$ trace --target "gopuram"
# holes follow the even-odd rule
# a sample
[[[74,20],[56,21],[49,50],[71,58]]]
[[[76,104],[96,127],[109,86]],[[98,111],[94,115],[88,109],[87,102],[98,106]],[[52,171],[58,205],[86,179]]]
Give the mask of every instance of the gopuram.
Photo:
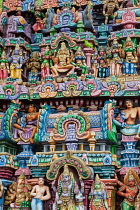
[[[0,0],[0,210],[140,210],[140,0]]]

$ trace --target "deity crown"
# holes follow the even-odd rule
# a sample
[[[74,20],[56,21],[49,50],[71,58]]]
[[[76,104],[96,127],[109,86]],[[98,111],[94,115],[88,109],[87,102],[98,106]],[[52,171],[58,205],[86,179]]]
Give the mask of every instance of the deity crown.
[[[15,49],[16,50],[20,50],[20,48],[19,44],[16,44]]]
[[[67,165],[65,165],[64,168],[63,174],[61,175],[70,175],[70,173]]]
[[[96,174],[95,180],[95,184],[99,184],[100,183],[100,179],[98,174]]]
[[[131,180],[135,180],[135,179],[131,170],[130,169],[129,174],[128,181]]]
[[[20,179],[26,179],[26,177],[24,173],[23,173],[17,178]]]

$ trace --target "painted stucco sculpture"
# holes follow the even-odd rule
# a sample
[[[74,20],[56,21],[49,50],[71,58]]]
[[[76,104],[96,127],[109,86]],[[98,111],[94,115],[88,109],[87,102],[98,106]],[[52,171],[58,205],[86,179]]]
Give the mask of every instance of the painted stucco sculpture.
[[[41,210],[101,210],[140,209],[139,177],[140,173],[140,147],[139,143],[140,137],[140,101],[139,97],[140,93],[140,31],[139,27],[140,13],[139,2],[135,0],[90,0],[50,0],[1,0],[0,5],[0,209]]]

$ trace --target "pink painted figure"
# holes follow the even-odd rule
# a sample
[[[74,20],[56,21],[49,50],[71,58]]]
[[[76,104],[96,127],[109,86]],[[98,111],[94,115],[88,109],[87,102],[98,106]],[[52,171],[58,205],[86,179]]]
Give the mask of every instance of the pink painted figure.
[[[7,56],[5,51],[4,49],[0,60],[0,80],[3,80],[7,78],[8,76],[9,70],[9,66]]]
[[[135,13],[129,9],[128,9],[123,13],[122,18],[121,26],[122,24],[123,26],[123,28],[126,29],[131,29],[135,28],[136,22],[137,24]]]
[[[43,22],[42,17],[41,9],[38,5],[35,10],[36,23],[32,26],[33,30],[36,32],[43,29],[44,27],[44,26]]]

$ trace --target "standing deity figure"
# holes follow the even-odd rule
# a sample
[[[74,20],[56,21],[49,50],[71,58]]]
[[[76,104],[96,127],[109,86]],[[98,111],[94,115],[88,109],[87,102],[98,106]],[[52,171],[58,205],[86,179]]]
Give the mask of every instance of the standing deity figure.
[[[98,50],[95,48],[94,54],[92,56],[92,68],[94,71],[94,77],[97,78],[98,74],[99,65],[98,60]]]
[[[101,182],[99,177],[97,173],[95,179],[95,182],[93,182],[90,194],[89,193],[90,204],[90,208],[88,209],[93,210],[108,210],[109,208],[108,209],[107,197],[107,193],[105,188],[105,184],[102,182]]]
[[[48,77],[50,74],[50,70],[53,65],[52,56],[52,54],[49,46],[47,44],[45,51],[42,56],[41,72],[41,79],[45,79],[47,75]]]
[[[44,178],[39,178],[38,181],[38,185],[35,185],[32,190],[31,192],[31,196],[33,196],[32,203],[31,201],[31,206],[32,210],[41,210],[45,209],[43,207],[43,201],[49,200],[51,197],[51,196],[50,192],[49,187],[44,185]]]
[[[134,45],[134,44],[129,36],[128,36],[125,43],[123,48],[122,57],[123,57],[125,61],[123,63],[123,74],[127,74],[129,75],[138,73],[136,71],[136,66],[137,68],[136,63],[138,62],[137,51]]]
[[[8,59],[6,54],[5,50],[3,50],[0,60],[0,80],[3,80],[7,78],[8,77],[9,69]]]
[[[79,193],[79,189],[77,184],[75,180],[74,179],[73,175],[69,170],[67,165],[65,165],[64,168],[64,170],[58,181],[58,186],[57,191],[55,187],[53,187],[56,192],[56,197],[55,202],[56,202],[53,206],[53,210],[75,210],[76,203],[75,202],[75,196],[73,195],[78,195]]]
[[[32,26],[33,29],[36,33],[44,28],[43,19],[42,21],[43,12],[42,14],[40,6],[37,6],[35,9],[35,14],[34,14],[36,19],[36,23]]]
[[[136,124],[136,121],[137,115],[140,120],[140,107],[133,107],[133,103],[130,99],[126,100],[124,106],[125,106],[125,110],[122,111],[113,121],[115,125],[119,127],[122,134],[127,136],[136,135],[135,138],[135,139],[140,140],[140,124]]]
[[[41,65],[40,64],[39,53],[37,52],[33,52],[29,61],[29,63],[27,63],[27,69],[31,70],[29,73],[28,80],[31,84],[32,83],[39,81],[39,77],[38,76]]]
[[[60,47],[61,48],[57,51],[59,52],[55,52],[56,54],[53,59],[55,65],[50,68],[52,68],[53,76],[58,76],[58,72],[62,73],[65,72],[66,72],[74,66],[70,64],[71,60],[71,56],[70,52],[67,48],[65,42],[61,42]]]
[[[12,55],[10,56],[9,54],[9,58],[8,60],[10,63],[10,77],[14,78],[15,79],[22,79],[22,77],[21,77],[23,69],[22,70],[23,65],[26,61],[26,60],[23,55],[23,53],[20,48],[18,44],[17,43],[14,51]]]
[[[109,17],[114,19],[115,18],[114,14],[116,9],[117,11],[119,9],[119,5],[117,0],[106,0],[106,1],[103,7],[103,14],[105,17],[105,25],[109,24],[108,23],[108,21]]]
[[[10,203],[10,207],[14,209],[14,208],[18,209],[22,206],[25,201],[27,205],[31,205],[29,204],[31,200],[30,192],[31,190],[31,185],[27,184],[26,183],[26,178],[25,174],[21,174],[18,178],[17,182],[13,182],[11,186],[10,184],[8,191],[7,189],[7,195],[5,197],[5,205],[9,205]]]
[[[70,63],[73,64],[74,67],[73,67],[72,71],[76,69],[80,69],[78,68],[82,69],[82,73],[81,74],[83,75],[88,74],[88,67],[86,63],[86,58],[84,54],[84,52],[83,52],[81,47],[80,46],[76,52],[75,51],[75,56],[74,57],[75,63],[73,62]]]
[[[125,198],[121,204],[121,209],[124,210],[135,210],[135,205],[136,197],[138,193],[139,189],[139,177],[137,173],[132,169],[129,169],[129,170],[125,176],[124,179],[124,183],[120,182],[117,177],[116,175],[116,177],[117,183],[121,186],[118,191],[118,195],[123,196]]]
[[[112,44],[111,47],[111,53],[110,68],[110,76],[116,75],[114,76],[119,76],[123,73],[121,71],[122,65],[122,60],[121,56],[122,54],[121,44],[120,46],[117,40],[117,39],[114,39]]]
[[[99,54],[98,52],[97,60],[99,64],[98,69],[98,77],[103,78],[107,77],[106,76],[107,67],[106,60],[106,54],[104,48],[101,46],[99,49]]]
[[[34,143],[34,136],[37,131],[37,122],[39,113],[38,113],[34,104],[30,104],[28,108],[28,113],[23,115],[20,119],[18,119],[17,123],[14,124],[14,137],[15,141],[19,141],[21,140],[25,142],[29,142]]]

